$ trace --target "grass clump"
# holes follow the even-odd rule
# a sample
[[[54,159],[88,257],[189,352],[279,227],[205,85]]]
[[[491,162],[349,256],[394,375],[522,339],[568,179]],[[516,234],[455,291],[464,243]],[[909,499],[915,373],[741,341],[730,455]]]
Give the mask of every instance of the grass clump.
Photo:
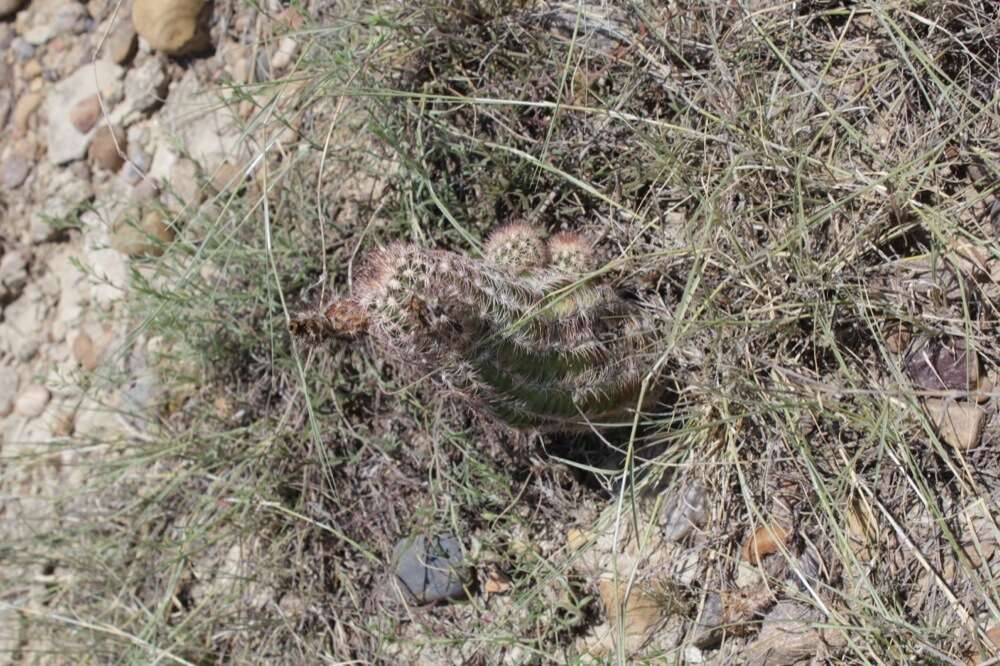
[[[168,659],[182,663],[347,660],[405,663],[566,663],[592,652],[619,662],[680,663],[693,646],[718,663],[754,658],[777,608],[800,609],[812,644],[829,663],[920,661],[951,663],[990,654],[985,632],[1000,622],[995,598],[997,398],[985,382],[997,372],[996,95],[995,6],[937,1],[901,8],[845,3],[643,3],[615,4],[419,2],[416,6],[364,5],[314,17],[305,54],[291,78],[262,91],[236,90],[233,98],[294,95],[295,104],[263,108],[249,131],[298,126],[294,149],[264,152],[244,194],[223,193],[191,219],[133,304],[136,329],[158,341],[146,352],[166,391],[155,428],[112,445],[54,529],[7,547],[26,563],[42,552],[62,572],[32,620],[60,651],[90,654],[93,661]],[[629,421],[624,435],[519,432],[441,392],[440,367],[421,368],[360,341],[305,342],[288,331],[293,318],[358,290],[357,259],[366,249],[402,240],[416,245],[410,259],[450,252],[481,268],[490,229],[511,222],[595,239],[594,263],[574,279],[652,316],[642,350],[628,348],[623,359],[672,377],[670,402]],[[385,583],[392,543],[421,530],[458,533],[478,576],[469,602],[407,611]],[[982,406],[986,426],[971,449],[951,447],[924,410],[928,394],[909,379],[915,353],[957,339],[977,358],[975,387],[945,388],[945,398]],[[659,570],[619,556],[628,538],[640,544],[694,484],[705,492],[698,526],[662,546]],[[655,630],[631,642],[611,625],[607,640],[592,642],[597,626],[630,607],[605,602],[627,580],[660,610]],[[570,527],[594,528],[587,548],[619,554],[588,559],[566,540]],[[715,598],[726,622],[707,639],[701,634]],[[764,533],[775,543],[772,554],[759,553]]]

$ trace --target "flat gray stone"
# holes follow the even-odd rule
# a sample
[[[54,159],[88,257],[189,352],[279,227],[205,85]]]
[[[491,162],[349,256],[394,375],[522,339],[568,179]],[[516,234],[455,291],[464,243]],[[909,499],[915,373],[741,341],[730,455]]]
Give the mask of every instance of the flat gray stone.
[[[100,60],[82,66],[71,75],[52,87],[45,104],[45,110],[48,120],[47,140],[49,161],[59,165],[83,158],[95,129],[104,125],[103,119],[99,119],[94,128],[87,133],[81,133],[71,122],[70,111],[81,101],[94,95],[102,95],[109,110],[121,97],[121,80],[124,70],[118,65],[107,61]]]
[[[394,572],[404,590],[408,592],[417,603],[424,604],[442,600],[459,598],[465,596],[465,583],[469,577],[469,570],[463,563],[461,548],[458,539],[450,535],[432,536],[417,535],[400,541],[395,546],[392,559]]]

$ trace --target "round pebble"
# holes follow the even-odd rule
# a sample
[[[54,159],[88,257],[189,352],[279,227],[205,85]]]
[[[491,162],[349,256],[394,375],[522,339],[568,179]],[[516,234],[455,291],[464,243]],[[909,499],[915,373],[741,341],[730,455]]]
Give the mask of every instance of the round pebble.
[[[98,95],[92,95],[77,102],[70,110],[69,115],[70,121],[77,130],[81,133],[86,134],[94,127],[101,115],[101,109],[100,100]]]
[[[71,347],[72,354],[74,358],[85,371],[92,372],[99,366],[100,359],[99,354],[91,337],[86,332],[80,332],[73,340]]]
[[[4,189],[15,189],[22,185],[30,172],[31,164],[24,156],[15,153],[5,160],[0,168],[0,180]]]
[[[117,126],[112,128],[105,125],[99,128],[95,133],[88,151],[88,158],[93,166],[114,172],[118,171],[124,163],[123,154],[126,148],[126,136],[124,130]]]
[[[51,398],[51,394],[47,388],[41,385],[31,385],[24,390],[18,397],[15,403],[15,410],[18,414],[27,418],[35,418],[43,413]]]

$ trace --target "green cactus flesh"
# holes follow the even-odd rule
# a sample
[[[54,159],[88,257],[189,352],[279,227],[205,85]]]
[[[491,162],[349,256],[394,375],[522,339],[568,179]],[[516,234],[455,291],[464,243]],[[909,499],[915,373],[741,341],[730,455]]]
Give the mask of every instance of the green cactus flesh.
[[[652,325],[641,308],[618,297],[609,287],[585,284],[567,270],[538,263],[548,252],[535,231],[523,224],[496,233],[503,242],[487,246],[486,259],[480,260],[455,253],[397,244],[376,252],[370,260],[353,301],[365,316],[368,332],[383,351],[408,364],[421,363],[442,373],[447,383],[512,426],[570,430],[587,427],[587,423],[626,419],[639,400]],[[581,252],[574,249],[574,273],[582,267]],[[560,235],[581,247],[585,241]]]

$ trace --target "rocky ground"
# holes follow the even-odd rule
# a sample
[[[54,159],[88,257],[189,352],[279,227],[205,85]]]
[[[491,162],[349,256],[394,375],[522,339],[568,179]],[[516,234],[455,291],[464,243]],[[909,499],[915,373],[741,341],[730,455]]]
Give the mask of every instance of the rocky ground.
[[[69,494],[85,472],[87,459],[101,454],[85,445],[135,425],[115,410],[145,405],[156,391],[156,379],[136,361],[146,340],[126,340],[124,301],[134,275],[142,275],[144,258],[159,255],[174,237],[178,222],[200,204],[213,178],[224,183],[246,165],[239,149],[240,119],[219,100],[233,86],[280,75],[295,56],[296,42],[272,38],[294,21],[280,2],[272,2],[259,12],[240,3],[216,3],[212,18],[182,2],[116,2],[112,0],[1,0],[0,5],[0,389],[0,430],[4,539],[18,540],[52,520],[50,497]],[[21,606],[56,570],[6,568],[1,578],[22,581],[3,601]],[[0,654],[19,655],[31,639],[20,631],[19,615],[0,612]],[[52,447],[72,437],[79,447]]]

